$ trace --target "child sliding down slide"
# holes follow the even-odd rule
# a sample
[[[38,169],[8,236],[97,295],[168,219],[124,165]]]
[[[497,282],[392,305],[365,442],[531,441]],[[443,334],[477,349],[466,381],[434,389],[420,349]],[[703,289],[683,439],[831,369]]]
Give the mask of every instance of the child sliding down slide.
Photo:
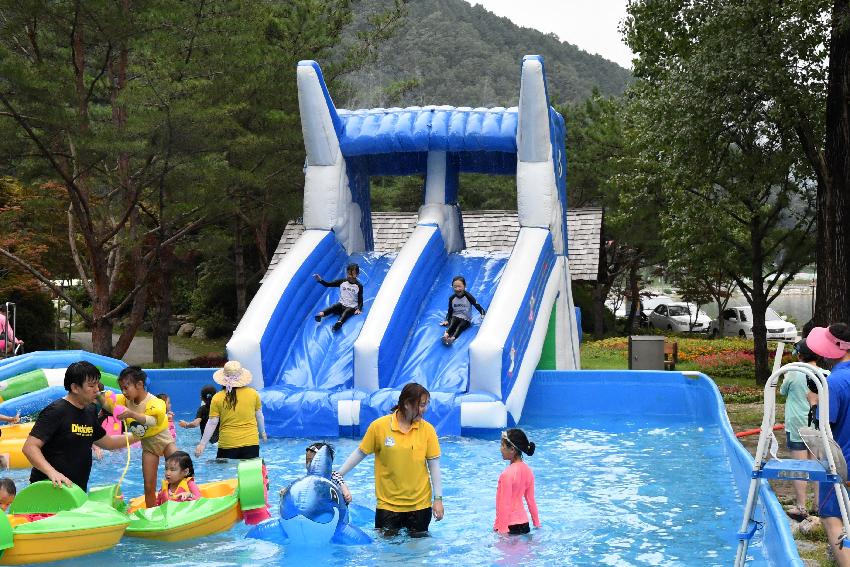
[[[320,322],[324,316],[339,315],[338,319],[334,324],[332,328],[334,332],[339,331],[345,321],[352,315],[358,315],[362,312],[363,304],[363,286],[357,278],[359,274],[359,267],[357,263],[352,263],[347,266],[346,273],[346,279],[340,279],[329,282],[323,280],[319,274],[314,274],[315,279],[322,285],[326,287],[340,287],[340,297],[339,302],[332,305],[321,311],[315,316],[315,321]]]
[[[483,307],[479,305],[474,297],[466,291],[466,282],[463,276],[458,275],[453,278],[452,285],[454,292],[449,299],[447,317],[440,325],[448,327],[442,338],[444,344],[451,346],[464,330],[471,326],[471,307],[475,307],[483,317],[486,313]]]

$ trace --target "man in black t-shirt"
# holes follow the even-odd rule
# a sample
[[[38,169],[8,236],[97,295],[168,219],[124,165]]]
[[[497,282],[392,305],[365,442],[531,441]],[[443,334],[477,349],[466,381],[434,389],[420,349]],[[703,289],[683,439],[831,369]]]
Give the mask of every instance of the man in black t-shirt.
[[[43,409],[24,444],[22,451],[33,466],[29,481],[51,480],[55,486],[76,484],[86,491],[92,465],[92,444],[104,449],[120,449],[137,440],[132,435],[108,436],[98,420],[94,403],[99,392],[100,371],[89,362],[81,361],[69,366],[65,374],[64,385],[69,394]]]

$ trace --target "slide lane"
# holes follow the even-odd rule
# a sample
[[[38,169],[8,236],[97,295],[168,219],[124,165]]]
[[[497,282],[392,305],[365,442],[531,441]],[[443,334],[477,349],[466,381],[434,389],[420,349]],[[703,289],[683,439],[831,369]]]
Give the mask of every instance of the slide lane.
[[[469,346],[480,328],[481,318],[477,311],[473,309],[473,323],[452,346],[443,345],[441,338],[446,328],[439,325],[447,314],[448,298],[452,292],[451,281],[457,275],[463,275],[467,282],[467,289],[487,311],[508,259],[508,254],[499,254],[469,251],[449,255],[447,260],[433,284],[419,312],[411,334],[403,348],[399,363],[388,386],[392,388],[401,388],[405,384],[412,381],[422,384],[431,391],[452,392],[464,392],[468,389],[469,377]]]
[[[291,322],[299,327],[289,353],[274,381],[265,389],[335,390],[353,386],[353,344],[359,333],[380,286],[392,263],[394,256],[388,254],[360,253],[351,255],[346,263],[354,262],[360,265],[359,278],[364,288],[364,313],[350,317],[336,334],[331,329],[338,316],[328,316],[318,323],[312,318],[316,313],[338,301],[339,288],[329,288],[313,306],[309,316],[304,320]],[[334,274],[319,274],[328,281],[342,277],[344,273]],[[318,282],[311,280],[304,284],[320,286]]]

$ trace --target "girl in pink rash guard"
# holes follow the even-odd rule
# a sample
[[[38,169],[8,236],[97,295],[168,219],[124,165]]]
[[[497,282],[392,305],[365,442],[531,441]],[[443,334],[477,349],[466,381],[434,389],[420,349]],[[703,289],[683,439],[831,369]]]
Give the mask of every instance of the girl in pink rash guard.
[[[499,477],[496,499],[496,517],[493,529],[499,533],[526,534],[530,532],[528,517],[523,502],[524,496],[535,528],[541,527],[534,495],[534,475],[531,469],[522,459],[522,454],[533,455],[536,445],[528,440],[526,435],[521,429],[509,429],[501,434],[501,457],[511,463]]]

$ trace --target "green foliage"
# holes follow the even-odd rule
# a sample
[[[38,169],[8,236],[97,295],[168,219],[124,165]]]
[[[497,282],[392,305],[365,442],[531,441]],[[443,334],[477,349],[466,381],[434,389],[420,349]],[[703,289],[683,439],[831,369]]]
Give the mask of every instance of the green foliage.
[[[204,328],[208,338],[214,339],[232,333],[236,325],[236,298],[234,290],[235,286],[232,273],[221,269],[216,262],[208,260],[199,267],[199,275],[196,288],[192,295],[192,313],[195,317],[198,325]]]
[[[587,285],[580,282],[573,282],[572,287],[572,292],[574,305],[581,309],[582,317],[581,325],[583,333],[594,333],[594,323],[592,315],[593,303],[590,290],[589,292]],[[615,315],[605,306],[603,322],[604,326],[603,332],[611,332],[615,330],[616,326]]]
[[[407,4],[408,16],[399,31],[377,49],[377,64],[352,74],[350,95],[342,100],[352,108],[400,105],[449,104],[460,106],[511,106],[517,103],[519,93],[518,72],[522,56],[539,53],[545,57],[549,94],[555,101],[574,102],[585,99],[596,86],[604,95],[620,95],[631,78],[628,71],[598,56],[589,54],[568,43],[559,41],[555,36],[519,27],[507,19],[496,16],[478,5],[473,6],[462,0],[417,0]],[[356,24],[370,15],[387,8],[388,0],[364,0],[357,9]],[[406,86],[402,93],[392,86],[400,81]]]
[[[816,186],[812,166],[800,139],[803,123],[823,101],[828,2],[799,1],[788,2],[724,0],[709,7],[702,3],[634,2],[629,5],[630,17],[625,24],[627,42],[639,55],[630,99],[629,140],[635,147],[635,173],[623,180],[641,200],[656,199],[660,204],[659,227],[669,256],[688,279],[732,278],[753,307],[756,344],[756,366],[760,380],[767,379],[768,367],[763,311],[795,273],[813,259]]]

